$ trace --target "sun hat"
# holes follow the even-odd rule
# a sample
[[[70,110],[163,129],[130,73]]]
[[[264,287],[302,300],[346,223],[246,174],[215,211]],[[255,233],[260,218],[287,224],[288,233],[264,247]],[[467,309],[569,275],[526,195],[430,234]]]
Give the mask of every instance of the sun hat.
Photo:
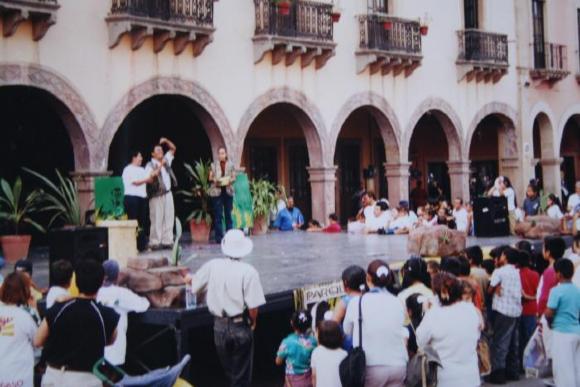
[[[252,240],[245,236],[241,230],[234,229],[227,232],[222,240],[221,245],[222,253],[228,257],[233,258],[241,258],[246,256],[251,253],[253,248],[253,244]]]
[[[109,285],[114,284],[117,280],[119,273],[119,264],[114,260],[108,260],[104,262],[103,263],[103,267],[105,275],[105,284]]]

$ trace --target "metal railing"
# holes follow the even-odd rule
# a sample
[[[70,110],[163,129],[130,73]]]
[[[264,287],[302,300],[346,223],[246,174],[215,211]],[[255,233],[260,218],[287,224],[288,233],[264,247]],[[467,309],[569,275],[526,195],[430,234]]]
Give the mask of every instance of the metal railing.
[[[46,5],[44,4],[52,5],[56,5],[58,4],[57,0],[16,0],[18,1],[10,0],[2,0],[0,3],[4,2],[5,3],[24,4],[28,5],[31,4]]]
[[[465,29],[457,32],[459,43],[459,60],[481,62],[491,63],[504,65],[508,65],[508,44],[507,35],[482,31],[474,29]]]
[[[359,15],[360,47],[366,49],[376,49],[391,52],[404,53],[412,55],[421,55],[421,43],[420,26],[418,21],[409,20],[376,14]]]
[[[278,5],[269,0],[254,0],[255,6],[255,18],[256,22],[255,29],[255,35],[272,35],[290,37],[299,37],[322,41],[333,41],[332,4],[321,3],[295,0],[291,3],[288,15],[284,15],[279,12]]]
[[[172,21],[196,24],[205,25],[213,25],[213,6],[214,0],[112,0],[111,15],[126,14],[139,17],[145,17],[167,21]]]
[[[542,44],[534,43],[533,47],[534,51],[534,68],[537,70],[567,71],[567,46],[559,44],[547,43]]]

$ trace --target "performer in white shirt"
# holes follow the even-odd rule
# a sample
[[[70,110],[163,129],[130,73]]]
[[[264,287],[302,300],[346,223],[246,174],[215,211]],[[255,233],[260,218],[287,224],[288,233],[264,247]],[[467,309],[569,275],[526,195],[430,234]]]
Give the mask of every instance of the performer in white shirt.
[[[457,197],[454,201],[454,208],[452,212],[452,215],[455,221],[457,231],[458,230],[467,233],[469,228],[468,212],[464,206],[463,199]]]
[[[147,211],[147,199],[146,184],[152,181],[153,176],[148,175],[144,167],[142,167],[143,157],[139,151],[135,151],[131,153],[131,161],[124,169],[122,175],[122,179],[124,187],[124,204],[128,219],[138,221],[139,229],[137,241],[137,246],[139,251],[145,250],[147,245],[147,240],[146,233],[144,229],[146,223]]]

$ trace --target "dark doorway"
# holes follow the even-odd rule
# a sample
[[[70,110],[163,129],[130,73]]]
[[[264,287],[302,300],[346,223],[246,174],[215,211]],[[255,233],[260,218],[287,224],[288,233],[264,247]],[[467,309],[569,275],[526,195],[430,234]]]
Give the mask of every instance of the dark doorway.
[[[250,174],[253,179],[264,179],[276,184],[278,183],[278,162],[277,147],[273,145],[255,144],[251,144],[249,148],[250,160]]]
[[[563,156],[563,161],[561,167],[563,174],[563,179],[564,185],[567,190],[569,195],[575,193],[575,178],[576,174],[575,167],[575,160],[574,156]]]
[[[387,183],[385,166],[386,160],[386,156],[385,147],[382,139],[377,139],[375,142],[375,170],[377,171],[378,181],[378,198],[388,198],[388,185]]]
[[[311,194],[309,178],[309,174],[307,168],[309,165],[309,159],[307,146],[305,142],[300,142],[296,143],[290,143],[287,147],[287,152],[289,156],[289,161],[288,165],[289,169],[289,194],[293,196],[297,207],[301,209],[306,220],[310,219],[312,214],[311,207]],[[326,220],[318,220],[322,222]]]
[[[470,197],[473,199],[485,195],[486,190],[490,189],[499,174],[498,161],[496,160],[480,160],[471,162],[470,187]]]
[[[340,205],[340,220],[342,224],[346,224],[350,218],[356,215],[358,207],[354,199],[355,194],[360,190],[361,178],[361,172],[360,158],[361,146],[359,141],[338,139],[335,162],[339,170],[339,179],[338,183],[339,187],[341,200]]]
[[[428,180],[433,180],[437,182],[439,186],[442,190],[444,198],[449,201],[450,199],[450,180],[448,172],[448,167],[446,162],[429,162],[427,167],[428,175]]]

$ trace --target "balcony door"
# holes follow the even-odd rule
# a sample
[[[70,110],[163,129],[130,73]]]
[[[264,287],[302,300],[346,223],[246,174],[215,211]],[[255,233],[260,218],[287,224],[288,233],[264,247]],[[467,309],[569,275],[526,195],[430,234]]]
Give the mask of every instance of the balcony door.
[[[389,0],[367,0],[367,7],[369,12],[378,12],[388,14],[389,12]]]
[[[532,0],[533,31],[534,63],[536,69],[546,68],[545,43],[545,38],[544,29],[545,25],[544,18],[544,0]]]
[[[479,29],[479,19],[478,4],[478,0],[464,0],[464,17],[465,29]]]

